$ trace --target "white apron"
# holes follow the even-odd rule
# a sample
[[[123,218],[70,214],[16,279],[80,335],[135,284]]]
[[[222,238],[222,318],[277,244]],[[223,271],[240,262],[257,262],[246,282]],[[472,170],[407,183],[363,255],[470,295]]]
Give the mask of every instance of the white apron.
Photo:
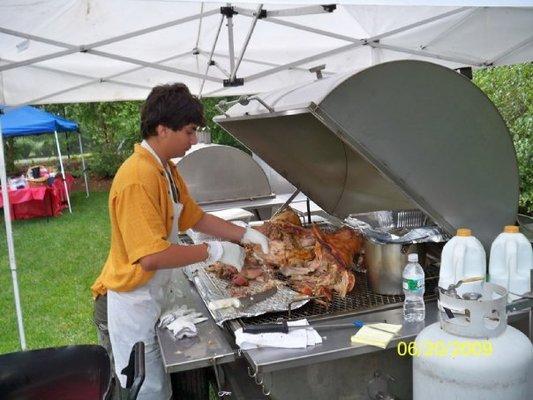
[[[122,387],[126,387],[126,377],[120,373],[128,365],[130,353],[134,344],[142,340],[145,344],[145,379],[138,395],[138,400],[168,400],[172,394],[169,374],[164,371],[163,362],[155,332],[155,326],[162,313],[167,307],[166,301],[174,269],[157,270],[152,279],[144,285],[129,292],[116,292],[108,289],[108,325],[110,338],[115,364],[115,370]],[[167,240],[174,244],[179,244],[179,232],[178,223],[183,207],[182,203],[172,201],[173,205],[173,224],[171,232]],[[141,145],[145,148],[162,164],[155,152],[144,140]],[[167,176],[170,195],[172,200],[172,186]]]

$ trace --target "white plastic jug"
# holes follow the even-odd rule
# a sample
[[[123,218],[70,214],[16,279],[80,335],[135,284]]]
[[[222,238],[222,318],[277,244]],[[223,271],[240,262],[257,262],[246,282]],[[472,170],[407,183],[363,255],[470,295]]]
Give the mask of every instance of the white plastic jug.
[[[486,253],[480,241],[472,235],[471,230],[462,228],[457,230],[456,236],[449,240],[442,250],[439,283],[439,287],[446,289],[452,284],[456,284],[460,280],[472,277],[486,277]],[[466,283],[457,288],[457,294],[461,296],[465,293],[472,292],[482,293],[482,280],[474,282]]]
[[[491,247],[489,267],[489,276],[490,282],[503,286],[511,292],[518,294],[522,294],[530,290],[530,271],[533,267],[533,253],[531,244],[527,238],[519,232],[518,226],[506,226],[503,232],[496,237]],[[515,300],[519,297],[509,293],[509,301]]]

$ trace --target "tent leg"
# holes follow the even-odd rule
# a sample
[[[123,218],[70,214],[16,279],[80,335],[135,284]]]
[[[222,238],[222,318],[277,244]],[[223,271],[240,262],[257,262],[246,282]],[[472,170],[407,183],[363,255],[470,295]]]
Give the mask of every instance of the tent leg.
[[[220,23],[219,23],[216,35],[212,47],[207,64],[204,76],[202,80],[200,88],[198,97],[201,98],[205,82],[208,75],[209,68],[213,58],[213,56],[217,43],[221,29],[224,19],[224,15],[222,15],[220,19]]]
[[[229,15],[225,18],[227,19],[228,35],[228,46],[230,62],[230,74],[233,74],[235,67],[234,45],[233,26],[233,19],[232,15]]]
[[[61,171],[63,178],[64,187],[67,198],[68,208],[69,208],[69,212],[72,213],[70,198],[69,194],[66,180],[66,176],[63,164],[61,152],[59,142],[58,135],[57,131],[54,132],[55,136],[56,144],[59,158]]]
[[[263,5],[261,4],[257,6],[257,8],[253,20],[239,56],[236,64],[232,71],[230,78],[230,82],[235,80],[238,69],[241,63],[248,45],[255,28],[257,22],[259,18]]]
[[[85,185],[86,191],[86,197],[89,197],[89,191],[87,175],[86,166],[84,158],[83,145],[82,143],[81,132],[78,131],[78,136],[79,146],[82,163],[83,172]]]
[[[23,321],[22,309],[20,301],[15,253],[12,229],[11,220],[11,213],[8,192],[8,188],[5,164],[3,140],[1,125],[0,122],[0,178],[2,189],[2,194],[4,209],[4,215],[9,261],[12,278],[14,296],[20,345],[22,350],[26,350],[26,342]]]

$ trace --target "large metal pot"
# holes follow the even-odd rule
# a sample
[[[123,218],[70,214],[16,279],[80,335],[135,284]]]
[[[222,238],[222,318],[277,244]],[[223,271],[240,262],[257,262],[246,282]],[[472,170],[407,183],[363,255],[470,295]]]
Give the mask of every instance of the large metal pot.
[[[403,269],[407,263],[407,256],[410,252],[419,254],[419,260],[423,266],[424,260],[424,255],[423,246],[419,244],[378,244],[366,238],[364,246],[364,256],[368,279],[371,287],[374,292],[385,295],[398,295],[403,294],[402,283],[402,275]]]

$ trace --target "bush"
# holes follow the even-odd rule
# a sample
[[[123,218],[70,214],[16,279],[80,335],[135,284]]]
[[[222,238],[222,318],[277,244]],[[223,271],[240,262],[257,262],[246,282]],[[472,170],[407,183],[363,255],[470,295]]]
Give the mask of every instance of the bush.
[[[132,153],[134,143],[140,141],[140,135],[139,131],[140,121],[139,109],[141,102],[135,101],[125,102],[107,102],[77,104],[51,105],[46,107],[48,111],[56,112],[79,123],[84,143],[84,151],[92,153],[91,161],[88,165],[88,170],[98,177],[107,178],[113,177],[120,164]]]
[[[215,107],[218,102],[222,100],[222,98],[203,98],[202,101],[204,105],[204,112],[206,120],[206,123],[210,130],[211,134],[212,142],[218,144],[226,145],[238,148],[250,154],[250,150],[245,147],[242,143],[237,140],[220,127],[220,126],[213,122],[213,118],[217,115],[221,114]],[[224,100],[230,101],[230,98]]]
[[[504,119],[510,131],[516,151],[519,169],[520,187],[519,211],[528,214],[533,214],[533,84],[533,63],[484,69],[475,72],[473,81],[482,89],[496,106]]]

